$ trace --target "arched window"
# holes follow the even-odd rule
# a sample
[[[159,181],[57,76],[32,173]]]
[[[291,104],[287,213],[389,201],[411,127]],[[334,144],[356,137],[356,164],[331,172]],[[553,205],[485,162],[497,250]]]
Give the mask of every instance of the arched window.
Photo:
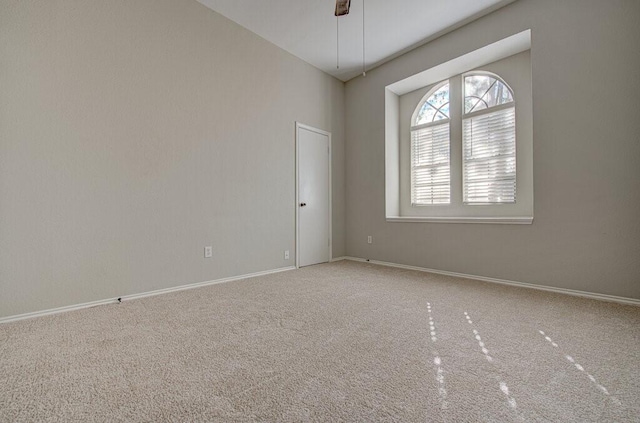
[[[440,84],[430,91],[417,109],[413,119],[412,126],[415,126],[449,119],[449,85],[446,81]]]
[[[411,201],[413,205],[450,204],[450,137],[449,90],[449,81],[444,81],[428,92],[413,113],[411,125]]]
[[[503,204],[516,202],[516,128],[514,95],[511,89],[496,75],[485,73],[464,74],[463,151],[463,201],[467,204]]]
[[[514,39],[513,49],[505,49],[499,60],[490,61],[497,57],[480,50],[425,70],[386,86],[385,91],[385,208],[387,222],[404,222],[531,224],[533,217],[533,118],[530,50],[512,54],[521,41]],[[472,63],[483,64],[476,68],[470,67]]]

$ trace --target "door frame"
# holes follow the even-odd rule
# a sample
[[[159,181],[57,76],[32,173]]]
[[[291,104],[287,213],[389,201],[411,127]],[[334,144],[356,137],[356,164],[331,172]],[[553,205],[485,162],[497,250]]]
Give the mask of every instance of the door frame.
[[[332,142],[331,133],[296,121],[295,124],[295,217],[296,221],[295,228],[295,267],[300,269],[299,260],[300,232],[300,223],[299,208],[300,210],[299,187],[300,172],[299,165],[299,144],[300,140],[299,135],[299,130],[302,129],[317,133],[328,137],[328,190],[329,192],[328,197],[329,238],[328,242],[329,262],[332,260],[332,171]]]

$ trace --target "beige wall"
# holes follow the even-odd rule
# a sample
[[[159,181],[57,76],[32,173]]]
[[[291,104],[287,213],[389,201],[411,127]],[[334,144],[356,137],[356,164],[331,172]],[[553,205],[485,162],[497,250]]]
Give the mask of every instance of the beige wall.
[[[388,63],[344,85],[192,0],[78,1],[1,0],[0,5],[0,317],[294,265],[294,120],[329,131],[333,133],[333,256],[349,255],[586,291],[640,298],[640,125],[636,104],[640,91],[637,79],[640,3],[634,0],[603,2],[596,0],[521,0]],[[386,223],[384,200],[384,86],[528,28],[533,29],[532,62],[534,113],[534,224],[530,225]],[[204,245],[214,245],[214,259],[202,259]],[[284,249],[292,251],[291,260],[283,260]],[[374,235],[374,244],[366,245],[366,235]]]
[[[640,2],[633,0],[602,1],[598,0],[520,0],[510,5],[408,53],[346,84],[347,255],[437,269],[640,299],[640,121],[638,115],[640,52],[636,41],[640,39]],[[385,221],[385,90],[385,86],[529,28],[532,32],[533,135],[534,163],[534,221],[532,225],[394,223]],[[367,234],[375,237],[372,245],[367,245]]]
[[[0,5],[0,317],[294,265],[295,261],[294,121],[298,121],[332,132],[333,148],[333,255],[345,255],[344,185],[344,84],[294,57],[192,0],[1,0]],[[203,246],[212,244],[215,258],[203,259]],[[291,260],[283,260],[283,250],[291,250]]]

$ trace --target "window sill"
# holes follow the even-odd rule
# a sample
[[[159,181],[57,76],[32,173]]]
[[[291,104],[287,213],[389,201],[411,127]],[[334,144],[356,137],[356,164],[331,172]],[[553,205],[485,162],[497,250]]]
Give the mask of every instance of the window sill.
[[[533,217],[418,217],[386,216],[386,222],[422,223],[456,223],[471,224],[475,223],[486,224],[505,224],[528,225],[533,223]]]

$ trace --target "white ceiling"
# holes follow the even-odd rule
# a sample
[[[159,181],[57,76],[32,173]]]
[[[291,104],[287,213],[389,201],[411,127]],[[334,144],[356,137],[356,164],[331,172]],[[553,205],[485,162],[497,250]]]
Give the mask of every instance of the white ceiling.
[[[366,65],[369,69],[437,36],[516,0],[352,0],[350,14],[339,18],[340,34],[340,69],[336,68],[336,18],[333,14],[336,0],[197,0],[201,3],[314,66],[344,81],[351,79],[362,72],[363,43],[362,14],[364,1],[365,17]]]

